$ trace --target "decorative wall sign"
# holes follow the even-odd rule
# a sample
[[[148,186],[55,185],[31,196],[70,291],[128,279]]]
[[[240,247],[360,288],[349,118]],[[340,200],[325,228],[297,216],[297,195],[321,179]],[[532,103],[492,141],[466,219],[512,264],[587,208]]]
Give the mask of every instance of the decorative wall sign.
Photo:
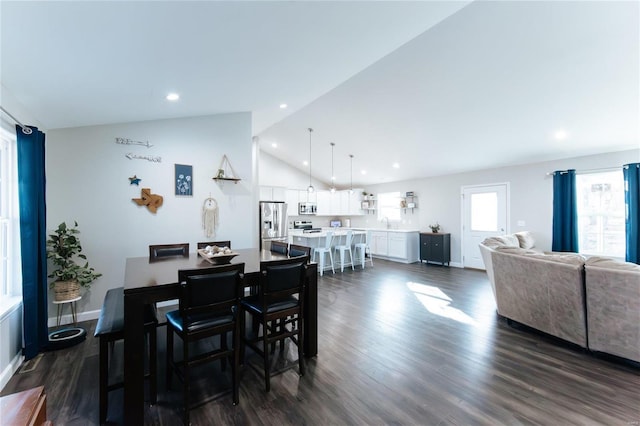
[[[126,138],[116,137],[114,141],[118,144],[129,145],[136,145],[145,146],[149,148],[153,146],[153,144],[151,144],[147,141],[137,141]]]
[[[132,200],[139,206],[146,206],[151,213],[156,213],[158,208],[162,206],[163,202],[163,196],[156,194],[152,194],[150,188],[143,188],[141,191],[141,198],[133,198]]]
[[[132,177],[127,178],[130,180],[130,185],[135,185],[139,186],[139,182],[142,180],[139,178],[137,178],[137,175],[135,175]]]
[[[180,196],[193,196],[193,181],[192,177],[193,173],[191,165],[187,165],[175,164],[175,195]]]
[[[132,159],[140,159],[147,160],[151,162],[161,163],[161,156],[141,155],[130,153],[128,153],[124,156],[131,160]]]

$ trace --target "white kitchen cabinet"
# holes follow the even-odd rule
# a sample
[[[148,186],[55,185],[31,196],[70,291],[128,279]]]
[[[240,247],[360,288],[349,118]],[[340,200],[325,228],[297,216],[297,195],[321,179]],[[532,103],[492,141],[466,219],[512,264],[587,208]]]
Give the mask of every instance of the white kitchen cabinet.
[[[370,244],[371,254],[384,257],[388,257],[388,232],[384,231],[371,231],[370,235],[371,239]]]
[[[286,188],[282,187],[264,186],[259,186],[260,201],[285,201],[286,197]]]
[[[371,239],[370,244],[372,256],[405,263],[412,263],[417,262],[419,258],[418,254],[419,246],[419,235],[418,231],[410,231],[376,230],[371,232]]]
[[[403,258],[407,258],[407,233],[392,232],[388,232],[388,254],[390,257]]]
[[[298,216],[299,190],[289,189],[286,192],[285,202],[287,203],[287,210],[289,216]]]
[[[316,215],[321,216],[329,216],[333,215],[332,208],[332,199],[330,191],[317,191],[316,196],[317,202],[317,206]]]
[[[319,191],[315,191],[310,193],[306,190],[298,190],[299,196],[299,202],[317,202],[317,192]]]

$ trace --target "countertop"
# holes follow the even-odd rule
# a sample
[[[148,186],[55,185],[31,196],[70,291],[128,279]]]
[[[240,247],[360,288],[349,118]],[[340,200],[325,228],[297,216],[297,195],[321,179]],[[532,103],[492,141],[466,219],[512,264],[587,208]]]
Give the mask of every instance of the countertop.
[[[345,235],[348,230],[352,230],[354,233],[354,235],[360,234],[369,231],[386,232],[403,233],[419,233],[419,230],[405,229],[396,229],[374,228],[347,228],[341,227],[339,228],[320,228],[323,230],[320,232],[306,233],[299,229],[289,229],[289,235],[299,237],[316,238],[325,237],[327,232],[332,230],[334,231],[334,235],[338,236]]]

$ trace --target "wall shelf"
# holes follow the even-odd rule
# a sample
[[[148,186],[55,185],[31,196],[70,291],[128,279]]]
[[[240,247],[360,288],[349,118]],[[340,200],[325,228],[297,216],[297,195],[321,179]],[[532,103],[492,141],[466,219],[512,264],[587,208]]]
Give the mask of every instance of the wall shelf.
[[[236,174],[228,159],[226,155],[223,155],[221,162],[218,168],[218,175],[212,178],[214,180],[219,182],[230,181],[234,182],[236,185],[241,179],[236,177]]]
[[[211,178],[216,181],[231,181],[237,184],[241,179],[239,178],[234,178],[216,177]]]

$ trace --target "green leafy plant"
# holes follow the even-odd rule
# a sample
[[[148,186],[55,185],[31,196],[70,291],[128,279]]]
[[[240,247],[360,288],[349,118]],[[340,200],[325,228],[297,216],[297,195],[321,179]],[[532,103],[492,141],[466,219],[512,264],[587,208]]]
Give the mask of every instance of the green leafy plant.
[[[429,225],[433,233],[437,233],[440,229],[441,227],[437,221],[435,225]]]
[[[89,287],[94,280],[102,276],[102,274],[96,272],[93,267],[89,267],[86,256],[82,253],[82,249],[80,241],[77,235],[81,232],[77,229],[78,225],[75,221],[73,227],[68,226],[63,221],[53,233],[49,235],[47,242],[47,257],[52,260],[55,269],[47,277],[54,278],[58,281],[77,281],[80,286],[85,287]],[[76,259],[81,259],[85,260],[84,265],[76,263]],[[54,287],[55,280],[50,286]]]

